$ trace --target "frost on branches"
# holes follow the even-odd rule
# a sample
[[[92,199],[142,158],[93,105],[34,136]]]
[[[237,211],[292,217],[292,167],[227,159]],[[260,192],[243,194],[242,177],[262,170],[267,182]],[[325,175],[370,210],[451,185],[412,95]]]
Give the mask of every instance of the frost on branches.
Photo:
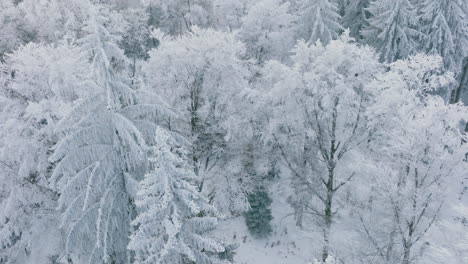
[[[314,264],[419,264],[468,264],[467,106],[468,98],[468,0],[0,0],[0,263],[126,264],[135,263],[199,264],[212,263],[296,264],[318,259]]]
[[[55,145],[57,140],[55,129],[57,124],[70,109],[72,102],[89,91],[85,82],[88,65],[86,61],[80,61],[80,51],[78,47],[64,44],[54,47],[47,45],[30,43],[7,55],[4,64],[0,64],[1,71],[0,80],[3,86],[0,95],[1,106],[0,117],[0,176],[2,184],[0,223],[0,259],[5,262],[27,263],[32,260],[45,262],[57,255],[60,249],[56,226],[58,218],[55,210],[58,194],[47,186],[53,165],[48,162],[51,147]],[[42,247],[46,240],[47,247]],[[41,242],[37,238],[42,237]]]
[[[277,58],[278,60],[282,60],[286,58],[286,53],[294,44],[293,36],[294,32],[293,28],[294,16],[289,13],[290,3],[279,0],[262,0],[251,7],[242,21],[243,22],[239,34],[240,39],[246,44],[248,56],[261,63],[273,58]]]
[[[193,27],[191,33],[175,38],[161,36],[161,45],[156,49],[150,52],[150,58],[144,68],[144,73],[149,86],[158,91],[169,104],[180,113],[180,118],[172,121],[170,125],[172,130],[180,132],[190,143],[189,149],[195,174],[200,177],[198,189],[209,196],[224,214],[244,212],[248,207],[245,186],[237,184],[238,180],[236,175],[224,169],[229,160],[227,148],[230,143],[227,134],[232,125],[232,116],[237,114],[236,105],[242,101],[238,94],[248,85],[248,63],[241,60],[245,53],[245,46],[240,41],[236,40],[234,34],[216,31],[211,29],[207,30]]]
[[[435,90],[445,86],[453,80],[450,74],[445,74],[441,71],[443,67],[441,58],[418,55],[407,60],[395,62],[390,69],[370,85],[381,92],[376,102],[369,110],[368,115],[372,126],[377,126],[375,138],[371,144],[372,154],[376,161],[369,173],[375,177],[374,196],[369,202],[367,209],[372,211],[361,216],[362,231],[369,239],[371,249],[378,258],[378,263],[396,262],[406,264],[413,263],[414,259],[420,258],[426,244],[425,240],[428,234],[439,221],[440,212],[447,197],[446,189],[460,181],[466,169],[465,155],[468,151],[465,134],[461,125],[466,122],[467,111],[464,106],[446,104],[441,97],[430,94]]]
[[[157,125],[168,112],[163,105],[158,105],[158,98],[133,89],[123,71],[126,61],[122,51],[116,45],[117,38],[109,32],[105,26],[106,19],[97,8],[91,10],[85,29],[87,34],[80,41],[84,56],[90,57],[92,70],[90,77],[93,81],[95,93],[80,101],[67,117],[60,121],[58,130],[63,136],[54,149],[54,153],[49,160],[56,165],[51,180],[52,186],[61,193],[59,201],[59,209],[62,214],[61,227],[66,235],[63,259],[83,263],[91,263],[110,262],[125,263],[131,255],[126,251],[130,225],[130,221],[134,216],[133,196],[135,192],[136,184],[146,171],[147,137],[144,133]]]
[[[418,42],[416,40],[422,36],[416,27],[416,11],[410,0],[377,0],[372,2],[367,10],[372,15],[368,22],[369,24],[362,32],[368,43],[376,47],[381,54],[382,61],[389,62],[404,58],[415,53],[417,49]]]
[[[153,156],[150,160],[152,169],[144,178],[139,185],[139,190],[136,196],[136,202],[138,215],[132,224],[138,229],[130,236],[129,249],[135,251],[136,263],[180,264],[187,263],[231,263],[227,260],[220,258],[228,249],[225,244],[209,237],[207,233],[215,229],[218,221],[216,210],[197,189],[197,178],[187,158],[187,152],[183,146],[176,142],[171,133],[159,127],[156,131],[156,145],[153,151]]]
[[[327,258],[329,250],[331,229],[336,213],[335,204],[343,188],[356,176],[358,168],[354,166],[359,148],[370,139],[371,134],[367,127],[367,121],[364,115],[367,108],[374,99],[374,93],[364,88],[382,68],[378,62],[375,53],[368,47],[360,47],[346,33],[325,47],[319,43],[313,46],[300,41],[293,51],[292,59],[295,63],[290,66],[271,61],[265,68],[265,102],[273,116],[266,132],[270,140],[277,144],[286,166],[292,173],[292,187],[294,191],[289,198],[294,210],[297,225],[302,228],[304,219],[312,215],[314,220],[323,231],[323,260]]]
[[[329,0],[316,0],[312,1],[306,0],[298,0],[296,4],[298,19],[298,29],[299,39],[302,39],[311,43],[315,43],[316,41],[320,41],[325,44],[327,44],[332,40],[338,37],[343,28],[340,24],[341,17],[338,13],[338,9],[335,3]]]

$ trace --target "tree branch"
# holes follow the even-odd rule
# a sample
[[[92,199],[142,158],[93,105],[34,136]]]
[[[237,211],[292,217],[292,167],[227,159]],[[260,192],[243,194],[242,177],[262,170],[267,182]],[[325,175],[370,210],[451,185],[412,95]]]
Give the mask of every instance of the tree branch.
[[[340,188],[350,181],[355,175],[357,173],[353,172],[346,180],[342,182],[336,187],[331,191],[335,192]]]

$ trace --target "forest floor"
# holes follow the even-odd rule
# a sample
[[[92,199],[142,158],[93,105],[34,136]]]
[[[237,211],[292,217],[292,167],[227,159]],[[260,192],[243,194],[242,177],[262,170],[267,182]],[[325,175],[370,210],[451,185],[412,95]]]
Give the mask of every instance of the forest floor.
[[[242,216],[226,220],[220,223],[215,235],[222,239],[239,245],[235,258],[235,264],[303,264],[312,263],[313,257],[313,252],[317,252],[317,248],[310,248],[320,243],[314,243],[317,239],[321,241],[319,232],[300,230],[295,224],[294,216],[292,214],[293,210],[282,194],[288,192],[284,188],[284,184],[278,183],[273,186],[271,193],[277,195],[272,195],[273,202],[271,207],[273,216],[272,224],[273,232],[269,237],[260,239],[252,236],[249,232],[245,224],[245,218]]]

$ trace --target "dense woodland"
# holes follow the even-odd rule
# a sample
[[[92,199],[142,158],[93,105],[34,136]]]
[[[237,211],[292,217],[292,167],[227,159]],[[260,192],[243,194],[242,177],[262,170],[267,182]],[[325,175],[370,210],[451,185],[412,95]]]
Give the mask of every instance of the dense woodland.
[[[184,264],[468,264],[468,108],[463,104],[468,102],[468,0],[0,0],[0,263],[124,264],[129,263]],[[266,255],[283,254],[267,262]]]

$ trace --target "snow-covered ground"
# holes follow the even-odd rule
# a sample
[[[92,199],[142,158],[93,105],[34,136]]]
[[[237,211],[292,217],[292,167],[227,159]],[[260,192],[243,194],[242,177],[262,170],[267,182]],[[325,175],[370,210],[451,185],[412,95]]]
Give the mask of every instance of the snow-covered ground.
[[[223,221],[216,231],[216,236],[226,241],[235,243],[239,246],[235,258],[235,264],[305,264],[311,262],[314,258],[314,252],[319,252],[317,247],[321,243],[314,243],[314,241],[321,241],[319,232],[301,230],[296,227],[292,213],[292,208],[287,204],[284,195],[286,186],[283,181],[275,184],[271,191],[273,200],[272,207],[271,205],[273,217],[272,221],[273,233],[270,237],[262,239],[255,238],[249,233],[245,224],[245,218],[241,216]]]

